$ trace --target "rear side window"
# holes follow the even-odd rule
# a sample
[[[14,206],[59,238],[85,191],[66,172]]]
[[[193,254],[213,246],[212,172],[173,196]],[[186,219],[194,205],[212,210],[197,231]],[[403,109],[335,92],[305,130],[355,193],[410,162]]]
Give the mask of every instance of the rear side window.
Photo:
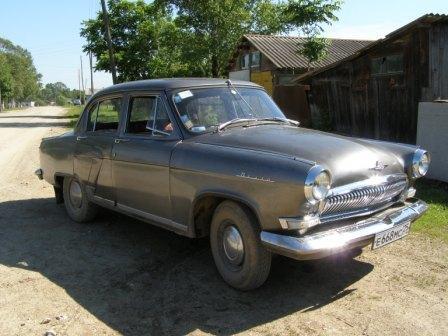
[[[173,131],[173,126],[169,117],[164,102],[158,97],[135,97],[131,99],[129,120],[128,121],[126,132],[130,134],[143,134],[162,137],[171,135]]]
[[[93,106],[89,111],[89,117],[88,122],[87,131],[116,131],[118,128],[122,103],[122,98],[113,98],[111,99],[104,100]]]

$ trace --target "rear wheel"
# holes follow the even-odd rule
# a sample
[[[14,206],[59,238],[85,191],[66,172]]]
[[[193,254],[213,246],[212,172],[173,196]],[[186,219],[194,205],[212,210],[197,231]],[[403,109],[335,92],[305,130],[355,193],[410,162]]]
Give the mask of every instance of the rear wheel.
[[[64,202],[66,210],[70,218],[77,222],[87,222],[93,220],[97,213],[97,207],[87,199],[87,197],[84,186],[82,184],[77,178],[73,177],[65,177],[64,180],[63,186]]]
[[[226,282],[233,287],[242,290],[249,290],[254,289],[262,285],[266,280],[269,274],[271,262],[271,253],[262,246],[260,239],[260,230],[257,221],[249,210],[232,201],[224,201],[216,208],[212,221],[210,231],[210,239],[212,252],[218,271]]]

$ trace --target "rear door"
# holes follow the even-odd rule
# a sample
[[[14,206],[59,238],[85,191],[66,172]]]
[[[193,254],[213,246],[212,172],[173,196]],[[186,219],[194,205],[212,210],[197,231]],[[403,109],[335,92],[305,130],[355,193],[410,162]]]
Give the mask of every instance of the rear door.
[[[171,210],[169,170],[171,152],[180,140],[177,128],[168,108],[163,93],[130,95],[126,120],[122,133],[115,141],[113,151],[113,173],[117,197],[117,206],[136,215],[157,221],[171,220]]]
[[[78,132],[74,158],[74,173],[84,184],[90,196],[102,200],[106,200],[113,204],[115,196],[113,188],[112,169],[112,151],[114,140],[117,137],[122,106],[123,99],[120,95],[102,98],[89,105],[86,117],[84,115],[82,131]]]

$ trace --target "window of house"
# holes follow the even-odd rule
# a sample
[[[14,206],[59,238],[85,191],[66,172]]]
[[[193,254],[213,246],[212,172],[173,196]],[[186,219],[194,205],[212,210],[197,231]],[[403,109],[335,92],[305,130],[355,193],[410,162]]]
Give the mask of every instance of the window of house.
[[[244,70],[249,68],[250,58],[250,54],[245,54],[240,56],[240,66],[241,70]]]
[[[131,134],[145,134],[153,136],[169,136],[173,131],[173,127],[164,104],[162,100],[158,97],[134,97],[131,101],[129,118],[126,131]]]
[[[251,53],[251,67],[260,67],[260,52],[258,51],[256,51]]]
[[[117,131],[119,123],[122,100],[121,98],[114,98],[102,101],[92,107],[89,112],[89,117],[87,131]]]
[[[395,55],[389,55],[389,56],[373,58],[372,61],[372,74],[378,74],[376,75],[385,74],[390,74],[403,72],[403,54],[397,54]]]

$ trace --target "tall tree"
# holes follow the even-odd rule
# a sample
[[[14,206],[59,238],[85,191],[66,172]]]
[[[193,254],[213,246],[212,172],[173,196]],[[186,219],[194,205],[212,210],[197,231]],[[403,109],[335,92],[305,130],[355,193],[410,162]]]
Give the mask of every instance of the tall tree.
[[[178,35],[178,30],[173,21],[172,16],[168,14],[164,8],[154,3],[146,3],[141,0],[137,1],[119,0],[109,0],[108,4],[110,20],[111,37],[118,74],[118,81],[126,81],[175,75],[187,75],[187,69],[181,61],[177,51]],[[86,37],[87,43],[84,47],[84,51],[91,51],[97,60],[95,69],[100,70],[110,71],[108,47],[104,37],[104,28],[101,11],[95,19],[84,21],[80,36]]]
[[[35,69],[31,55],[27,50],[19,46],[15,45],[10,41],[5,39],[0,38],[0,83],[4,97],[8,99],[14,99],[20,101],[34,98],[37,94],[39,89],[40,76]]]
[[[285,9],[286,20],[291,29],[297,29],[301,35],[305,36],[305,42],[298,45],[298,52],[307,58],[309,70],[312,64],[321,60],[327,56],[327,49],[330,43],[328,39],[320,37],[325,25],[329,25],[338,20],[335,14],[340,8],[343,2],[342,0],[290,0]]]
[[[331,0],[289,0],[285,1],[263,0],[156,0],[150,4],[140,0],[133,2],[127,0],[108,0],[110,18],[111,37],[120,81],[167,76],[207,76],[220,77],[226,74],[228,61],[242,35],[248,33],[271,34],[279,34],[302,28],[310,31],[332,21],[339,2]],[[110,67],[107,44],[104,39],[104,26],[102,22],[102,13],[98,13],[97,18],[83,22],[81,33],[88,41],[83,50],[92,52],[98,58],[96,69],[108,71]]]

